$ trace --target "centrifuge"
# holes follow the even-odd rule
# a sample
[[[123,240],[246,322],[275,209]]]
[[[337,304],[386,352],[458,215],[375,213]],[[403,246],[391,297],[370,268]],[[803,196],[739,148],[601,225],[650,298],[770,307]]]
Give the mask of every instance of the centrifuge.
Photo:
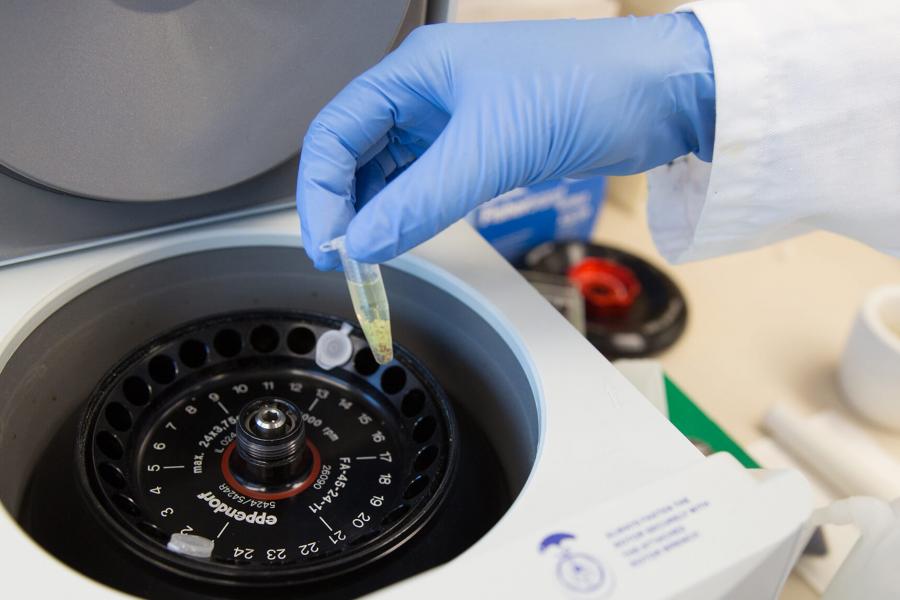
[[[395,345],[390,363],[378,364],[357,323],[342,275],[315,271],[303,251],[293,201],[297,143],[318,106],[426,19],[424,2],[266,2],[95,0],[54,5],[7,1],[0,10],[0,123],[0,446],[0,548],[4,594],[79,597],[223,598],[480,597],[666,598],[763,597],[775,595],[807,537],[810,502],[805,482],[795,472],[748,472],[726,455],[702,456],[624,378],[464,222],[382,267],[390,302]]]

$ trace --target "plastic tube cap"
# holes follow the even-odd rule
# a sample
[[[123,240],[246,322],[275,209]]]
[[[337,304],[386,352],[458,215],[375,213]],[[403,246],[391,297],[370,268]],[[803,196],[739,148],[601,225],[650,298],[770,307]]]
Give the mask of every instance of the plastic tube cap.
[[[315,360],[317,365],[324,370],[330,370],[345,364],[349,361],[352,355],[353,347],[349,334],[353,327],[348,323],[344,323],[340,330],[330,330],[321,335],[317,343],[316,349]]]
[[[214,547],[214,541],[204,537],[195,535],[176,533],[172,534],[167,546],[170,551],[187,556],[207,559],[211,557]]]

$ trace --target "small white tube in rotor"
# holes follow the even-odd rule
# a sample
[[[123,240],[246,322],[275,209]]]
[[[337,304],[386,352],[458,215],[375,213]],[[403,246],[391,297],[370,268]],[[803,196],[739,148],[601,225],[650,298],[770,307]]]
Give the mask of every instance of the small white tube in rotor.
[[[318,366],[325,370],[329,370],[347,363],[350,359],[352,355],[353,346],[349,335],[353,327],[348,323],[344,323],[340,330],[330,330],[321,335],[317,343],[316,348],[315,360]]]
[[[166,548],[171,551],[185,556],[189,556],[197,558],[210,558],[214,548],[214,540],[200,536],[188,534],[174,533],[171,536]]]

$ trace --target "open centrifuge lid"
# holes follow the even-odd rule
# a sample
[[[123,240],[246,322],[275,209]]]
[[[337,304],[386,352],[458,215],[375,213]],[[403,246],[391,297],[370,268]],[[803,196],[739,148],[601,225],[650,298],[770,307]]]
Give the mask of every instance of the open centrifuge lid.
[[[243,182],[275,167],[297,153],[306,126],[323,104],[353,77],[375,63],[394,43],[406,18],[411,0],[343,0],[339,2],[288,0],[253,2],[210,0],[84,0],[77,2],[36,3],[29,0],[13,0],[0,4],[0,130],[0,165],[10,174],[46,188],[85,198],[126,201],[160,201],[206,194]]]
[[[193,224],[293,205],[299,144],[309,122],[328,99],[397,44],[429,15],[439,21],[446,2],[422,0],[340,0],[271,0],[247,3],[237,0],[86,0],[76,3],[11,0],[0,5],[0,185],[0,266]]]

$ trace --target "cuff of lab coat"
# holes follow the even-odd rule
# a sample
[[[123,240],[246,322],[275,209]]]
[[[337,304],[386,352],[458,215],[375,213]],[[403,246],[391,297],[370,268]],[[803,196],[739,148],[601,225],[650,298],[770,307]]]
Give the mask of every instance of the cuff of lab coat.
[[[648,176],[650,196],[649,215],[650,228],[660,252],[671,262],[697,260],[760,246],[758,219],[762,217],[759,197],[760,174],[765,172],[764,142],[768,109],[766,45],[757,15],[742,1],[722,0],[688,4],[677,10],[693,12],[704,27],[710,45],[716,84],[716,126],[712,165],[705,163],[693,156],[685,157],[651,171]]]

